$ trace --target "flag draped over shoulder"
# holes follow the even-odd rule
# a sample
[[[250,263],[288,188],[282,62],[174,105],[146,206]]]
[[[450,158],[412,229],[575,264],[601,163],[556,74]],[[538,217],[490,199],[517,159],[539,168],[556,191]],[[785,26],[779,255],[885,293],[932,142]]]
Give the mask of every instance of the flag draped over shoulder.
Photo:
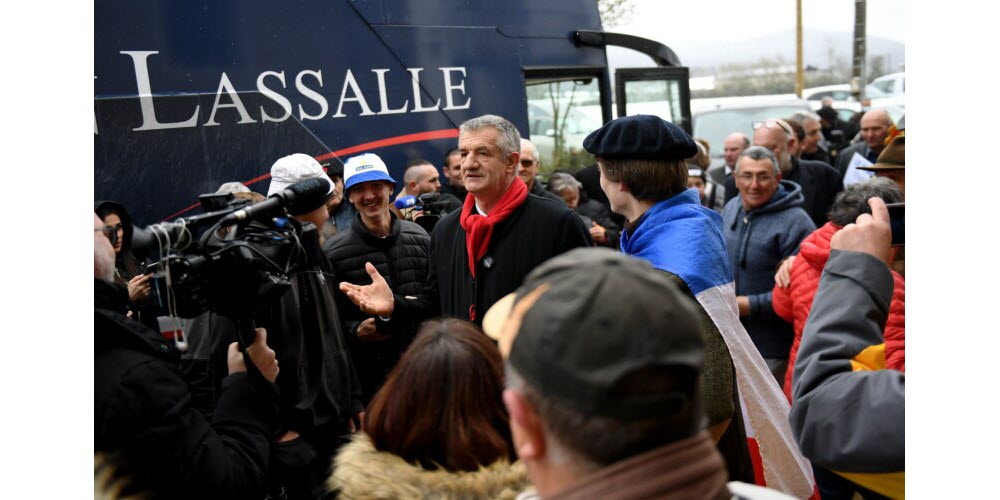
[[[722,231],[722,220],[720,215],[699,205],[697,190],[689,189],[651,207],[643,216],[632,235],[623,230],[620,242],[623,253],[647,260],[654,267],[677,275],[683,280],[719,330],[727,346],[735,368],[738,390],[757,482],[799,498],[808,498],[813,494],[814,484],[810,463],[802,455],[792,434],[788,420],[790,406],[740,321],[735,298],[735,288]]]

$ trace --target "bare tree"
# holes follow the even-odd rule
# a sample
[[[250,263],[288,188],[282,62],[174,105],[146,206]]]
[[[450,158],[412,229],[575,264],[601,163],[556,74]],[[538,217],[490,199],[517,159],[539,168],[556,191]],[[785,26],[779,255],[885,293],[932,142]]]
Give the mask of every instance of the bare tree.
[[[626,23],[631,19],[635,12],[635,8],[633,0],[597,0],[600,17],[604,28],[615,27]]]

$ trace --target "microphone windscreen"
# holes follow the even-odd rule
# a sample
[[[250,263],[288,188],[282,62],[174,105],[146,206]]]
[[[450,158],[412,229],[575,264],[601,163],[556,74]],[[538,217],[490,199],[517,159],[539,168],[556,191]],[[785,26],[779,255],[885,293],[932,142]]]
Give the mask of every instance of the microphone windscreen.
[[[417,197],[412,195],[408,195],[398,199],[394,202],[394,206],[398,209],[405,209],[410,208],[417,205]]]
[[[307,213],[312,211],[325,204],[331,191],[331,184],[327,180],[320,178],[311,178],[295,183],[288,187],[286,191],[290,191],[292,195],[287,202],[287,208],[290,214],[297,215]]]

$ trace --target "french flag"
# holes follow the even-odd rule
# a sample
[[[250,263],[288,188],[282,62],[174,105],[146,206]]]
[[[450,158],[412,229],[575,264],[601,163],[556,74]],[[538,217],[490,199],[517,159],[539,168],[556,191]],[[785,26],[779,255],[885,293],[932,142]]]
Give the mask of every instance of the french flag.
[[[623,253],[647,260],[653,267],[675,274],[683,279],[695,297],[719,330],[727,346],[735,368],[739,396],[757,483],[799,498],[808,498],[814,495],[814,479],[809,461],[803,457],[792,434],[788,420],[790,406],[739,319],[734,283],[723,236],[721,215],[700,205],[696,189],[689,189],[651,207],[643,216],[633,234],[622,233],[620,242]]]

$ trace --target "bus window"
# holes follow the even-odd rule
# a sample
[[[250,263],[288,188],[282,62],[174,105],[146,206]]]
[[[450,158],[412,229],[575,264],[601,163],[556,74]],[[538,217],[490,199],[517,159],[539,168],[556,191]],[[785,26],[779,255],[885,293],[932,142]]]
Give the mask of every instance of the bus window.
[[[616,82],[616,109],[618,117],[639,114],[655,115],[680,126],[690,133],[691,125],[689,76],[688,67],[659,67],[657,68],[620,68],[616,70],[615,78]]]
[[[602,118],[599,82],[596,77],[562,79],[526,80],[526,89],[530,140],[535,144],[539,152],[540,170],[547,173],[557,169],[563,169],[573,171],[593,163],[593,156],[582,149],[583,138],[602,125]]]

